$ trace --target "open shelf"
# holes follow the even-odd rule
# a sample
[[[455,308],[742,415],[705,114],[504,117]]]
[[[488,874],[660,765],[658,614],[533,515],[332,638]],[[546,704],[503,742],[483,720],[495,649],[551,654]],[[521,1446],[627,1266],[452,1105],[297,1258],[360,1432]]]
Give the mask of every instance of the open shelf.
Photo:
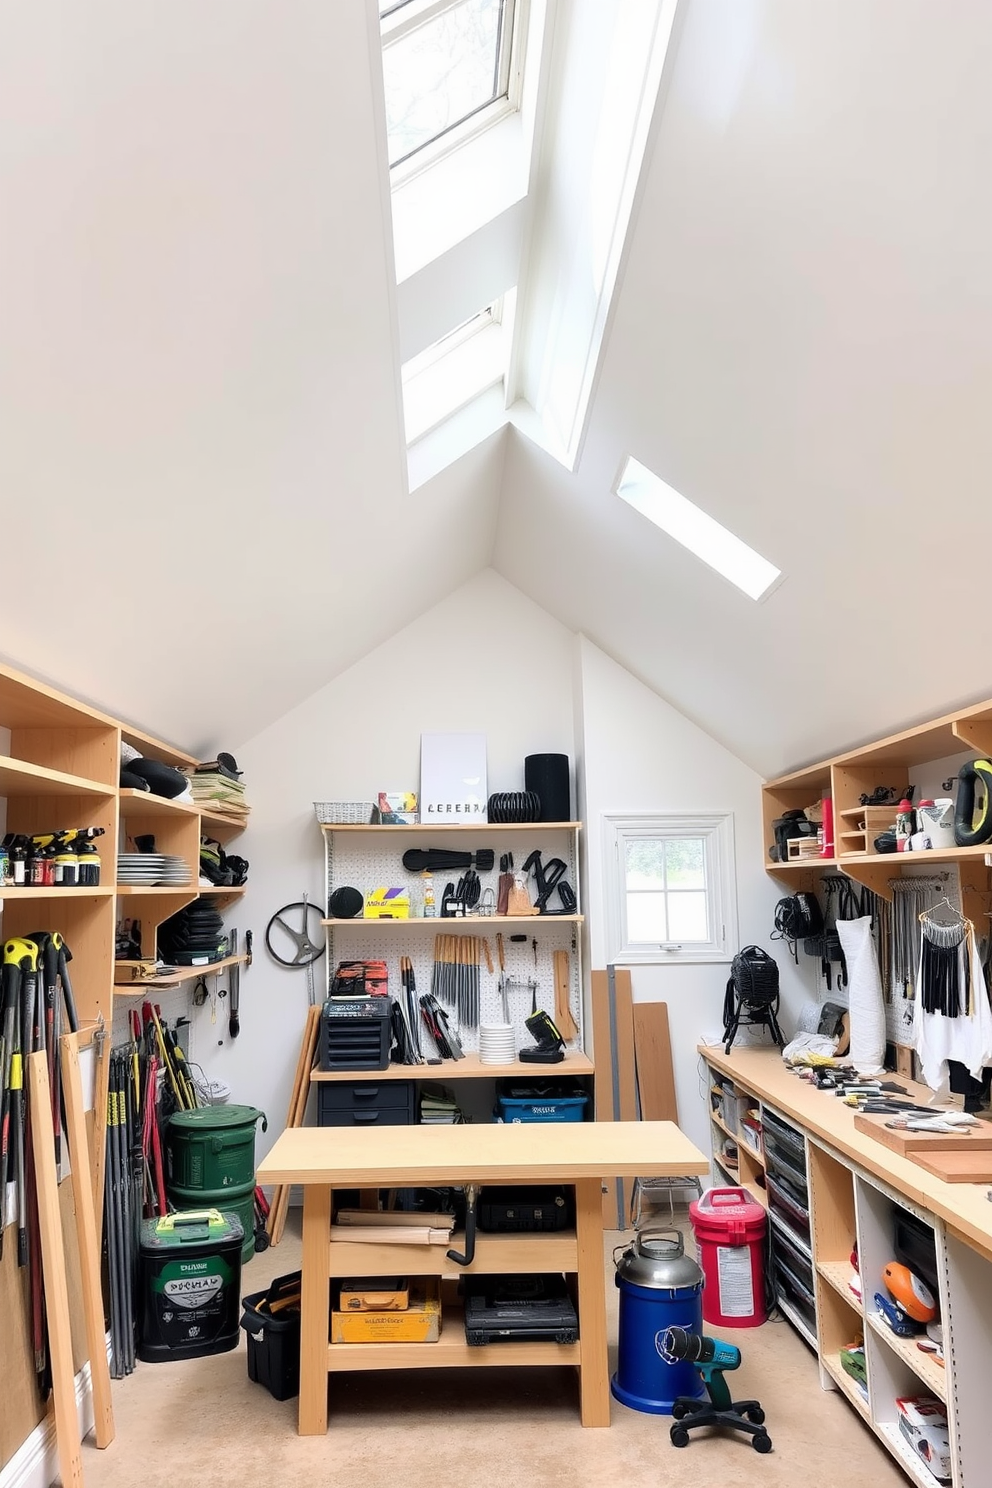
[[[172,819],[178,816],[194,816],[198,814],[198,808],[193,803],[166,798],[156,794],[135,789],[126,788],[119,791],[122,817],[137,816],[145,818],[160,817]]]
[[[821,1357],[822,1366],[838,1386],[839,1390],[853,1405],[865,1420],[870,1422],[870,1412],[868,1403],[860,1391],[854,1379],[845,1372],[841,1364],[839,1353],[824,1353]]]
[[[582,924],[585,916],[577,915],[540,914],[531,916],[484,916],[474,915],[428,918],[421,916],[413,916],[406,918],[368,918],[361,916],[350,918],[331,918],[321,920],[322,925],[342,929],[359,927],[374,930],[395,928],[432,927],[438,932],[451,932],[465,925],[488,926],[498,931],[503,925],[570,924]]]
[[[927,1390],[946,1404],[947,1400],[947,1389],[946,1370],[932,1356],[918,1349],[915,1339],[898,1337],[874,1312],[868,1311],[865,1315],[868,1324],[876,1335],[917,1375]]]
[[[507,1342],[482,1347],[470,1346],[465,1340],[463,1314],[460,1307],[443,1305],[441,1336],[436,1343],[396,1343],[328,1344],[328,1371],[378,1370],[388,1368],[463,1367],[578,1365],[581,1360],[581,1341],[571,1345],[542,1342],[519,1343]]]
[[[2,756],[0,760],[0,797],[35,797],[42,796],[107,798],[116,795],[116,788],[105,783],[34,764],[24,760]]]
[[[248,823],[248,817],[240,818],[197,805],[196,809],[200,815],[201,833],[223,843],[246,830]]]
[[[199,966],[180,967],[169,973],[159,976],[152,976],[136,981],[115,981],[115,995],[136,997],[143,996],[147,990],[168,988],[204,976],[212,975],[234,965],[246,964],[247,956],[243,954],[235,956],[229,956],[217,961]]]
[[[160,897],[172,897],[189,899],[197,897],[200,892],[195,881],[184,887],[177,887],[173,885],[117,885],[116,892],[118,896],[139,897],[155,896]]]
[[[8,907],[17,901],[31,899],[50,900],[92,898],[110,898],[114,893],[113,886],[43,886],[27,885],[0,889],[0,900]]]
[[[320,822],[321,830],[325,832],[370,833],[376,834],[391,833],[422,835],[426,833],[449,832],[483,835],[493,832],[525,832],[540,833],[567,830],[578,831],[582,828],[579,821],[559,822],[488,823],[481,821],[472,823],[366,824],[340,824]]]
[[[359,1276],[438,1276],[455,1282],[464,1275],[487,1275],[575,1272],[579,1263],[575,1229],[545,1234],[477,1235],[475,1259],[469,1267],[459,1267],[445,1258],[446,1245],[381,1243],[348,1241],[346,1227],[332,1226],[330,1275],[334,1277]],[[457,1230],[449,1243],[461,1250],[464,1236]]]
[[[401,1080],[448,1081],[462,1079],[495,1078],[510,1076],[549,1076],[590,1075],[594,1073],[594,1063],[584,1052],[567,1049],[564,1061],[554,1064],[531,1063],[515,1060],[512,1064],[500,1065],[483,1064],[477,1053],[467,1053],[462,1060],[454,1061],[446,1059],[439,1065],[407,1065],[391,1064],[386,1070],[314,1070],[310,1076],[311,1082],[342,1082],[375,1083],[386,1080]]]
[[[848,1305],[859,1316],[863,1315],[863,1305],[847,1284],[847,1278],[853,1270],[849,1263],[824,1261],[816,1261],[816,1269],[818,1273]]]
[[[897,1424],[890,1422],[879,1422],[876,1428],[882,1440],[892,1454],[903,1466],[910,1477],[922,1488],[940,1488],[940,1482],[929,1470],[916,1453],[914,1453],[902,1435]]]

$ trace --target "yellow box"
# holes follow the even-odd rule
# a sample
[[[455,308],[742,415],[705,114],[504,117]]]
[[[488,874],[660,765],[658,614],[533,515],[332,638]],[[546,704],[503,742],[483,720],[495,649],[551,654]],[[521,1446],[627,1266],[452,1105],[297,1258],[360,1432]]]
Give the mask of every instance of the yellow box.
[[[441,1329],[441,1309],[439,1280],[435,1278],[427,1278],[412,1284],[410,1292],[409,1305],[405,1311],[363,1312],[333,1310],[331,1314],[331,1343],[390,1343],[403,1342],[426,1343],[438,1341]]]
[[[343,1312],[365,1312],[404,1311],[408,1309],[410,1297],[409,1281],[404,1278],[353,1278],[340,1281],[340,1305]]]
[[[408,919],[410,914],[410,899],[408,890],[400,887],[381,886],[374,889],[365,896],[364,917],[374,919]]]

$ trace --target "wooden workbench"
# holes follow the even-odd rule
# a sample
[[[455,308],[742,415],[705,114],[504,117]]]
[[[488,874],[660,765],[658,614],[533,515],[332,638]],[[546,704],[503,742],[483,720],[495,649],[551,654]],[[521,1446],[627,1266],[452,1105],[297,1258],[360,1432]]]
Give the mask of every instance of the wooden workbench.
[[[302,1312],[299,1433],[323,1434],[327,1427],[329,1371],[389,1368],[566,1364],[578,1366],[582,1425],[609,1426],[610,1410],[602,1240],[602,1182],[604,1175],[655,1177],[705,1174],[709,1161],[672,1122],[387,1127],[353,1130],[342,1128],[286,1129],[259,1167],[257,1177],[262,1184],[304,1185]],[[576,1277],[580,1337],[576,1344],[526,1343],[469,1347],[459,1313],[444,1317],[440,1341],[433,1344],[329,1344],[330,1278],[341,1276],[503,1274],[542,1272],[570,1273]],[[575,1185],[576,1230],[552,1234],[478,1235],[474,1264],[463,1268],[450,1263],[442,1246],[366,1244],[333,1239],[330,1221],[333,1189],[362,1189],[462,1184],[466,1183],[526,1185],[560,1183]]]
[[[844,1105],[833,1093],[818,1090],[787,1069],[777,1048],[739,1048],[726,1055],[720,1046],[701,1046],[699,1051],[712,1068],[730,1077],[736,1085],[776,1108],[808,1132],[882,1180],[923,1209],[941,1218],[949,1230],[988,1259],[992,1259],[992,1204],[988,1199],[989,1184],[947,1184],[854,1127],[855,1110]],[[899,1079],[922,1105],[932,1100],[933,1094],[927,1087]]]

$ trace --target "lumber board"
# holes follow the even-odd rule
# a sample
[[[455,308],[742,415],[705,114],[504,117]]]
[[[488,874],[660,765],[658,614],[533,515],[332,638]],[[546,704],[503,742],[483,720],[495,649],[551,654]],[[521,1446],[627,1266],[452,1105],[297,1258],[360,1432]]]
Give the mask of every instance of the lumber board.
[[[101,1242],[99,1225],[93,1204],[94,1192],[79,1059],[78,1034],[66,1034],[61,1039],[61,1065],[81,1276],[81,1288],[94,1411],[94,1437],[99,1448],[105,1448],[113,1441],[115,1433],[109,1367],[106,1350],[101,1273]]]
[[[909,1152],[909,1159],[948,1184],[992,1182],[992,1153],[975,1150],[969,1151],[955,1150],[936,1152]]]
[[[930,1133],[890,1128],[887,1123],[894,1118],[884,1115],[859,1114],[854,1117],[854,1127],[901,1156],[910,1156],[917,1153],[963,1151],[992,1152],[992,1125],[985,1123],[965,1135]]]
[[[287,1118],[286,1127],[302,1127],[309,1093],[309,1078],[316,1056],[319,1032],[320,1007],[310,1006],[307,1011]],[[273,1191],[267,1225],[271,1245],[279,1245],[284,1231],[289,1201],[289,1185],[278,1185]]]
[[[678,1115],[667,1004],[663,1002],[633,1004],[633,1033],[641,1118],[645,1120],[670,1120],[678,1124]]]
[[[81,1442],[75,1398],[74,1371],[68,1286],[57,1173],[55,1165],[51,1097],[45,1053],[33,1053],[27,1058],[32,1146],[43,1273],[58,1460],[63,1488],[83,1488]]]
[[[593,1051],[597,1071],[594,1088],[595,1098],[595,1118],[597,1122],[612,1121],[616,1119],[612,1078],[611,1047],[608,994],[608,976],[606,971],[592,970],[591,975],[591,1012]],[[616,1179],[603,1178],[603,1228],[614,1228],[617,1224]]]

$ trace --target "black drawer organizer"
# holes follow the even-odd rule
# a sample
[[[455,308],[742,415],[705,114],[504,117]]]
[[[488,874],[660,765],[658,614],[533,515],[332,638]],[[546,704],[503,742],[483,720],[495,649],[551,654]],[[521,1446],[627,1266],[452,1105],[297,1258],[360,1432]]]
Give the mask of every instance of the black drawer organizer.
[[[341,1127],[403,1125],[416,1124],[416,1082],[403,1080],[376,1081],[374,1077],[368,1080],[320,1083],[318,1087],[317,1106],[318,1125]]]
[[[815,1338],[816,1328],[814,1273],[811,1250],[811,1226],[806,1159],[806,1144],[804,1135],[767,1107],[762,1108],[762,1122],[769,1223],[769,1253],[772,1291],[777,1303],[798,1319],[809,1334]]]

